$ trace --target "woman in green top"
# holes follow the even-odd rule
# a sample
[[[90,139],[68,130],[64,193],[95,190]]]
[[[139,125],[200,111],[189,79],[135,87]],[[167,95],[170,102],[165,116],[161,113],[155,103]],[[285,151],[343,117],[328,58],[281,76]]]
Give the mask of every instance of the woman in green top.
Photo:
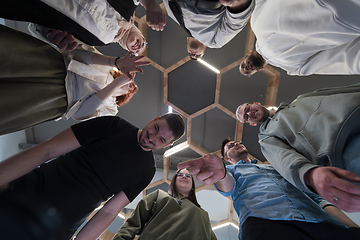
[[[123,240],[134,239],[135,235],[140,235],[138,240],[189,240],[193,239],[200,240],[213,240],[217,239],[212,229],[211,223],[207,212],[201,208],[196,199],[194,181],[190,173],[187,169],[181,169],[176,172],[172,179],[168,193],[161,190],[157,190],[146,196],[140,201],[129,219],[123,225],[112,240]]]

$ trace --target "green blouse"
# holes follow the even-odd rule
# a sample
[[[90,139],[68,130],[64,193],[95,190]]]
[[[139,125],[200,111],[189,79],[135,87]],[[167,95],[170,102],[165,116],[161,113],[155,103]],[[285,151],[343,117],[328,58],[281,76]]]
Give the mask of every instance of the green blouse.
[[[217,239],[212,229],[211,223],[207,212],[193,204],[188,198],[181,195],[177,198],[172,197],[167,193],[161,190],[158,190],[144,197],[138,204],[136,208],[128,220],[122,226],[113,239],[114,240],[123,240],[134,239],[135,235],[140,235],[139,240],[189,240],[193,239],[200,240],[213,240]]]

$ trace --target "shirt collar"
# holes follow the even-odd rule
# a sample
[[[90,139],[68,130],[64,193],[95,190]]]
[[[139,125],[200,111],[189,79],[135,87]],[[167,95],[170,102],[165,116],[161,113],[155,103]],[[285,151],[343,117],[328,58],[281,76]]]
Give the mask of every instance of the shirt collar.
[[[244,160],[241,160],[236,163],[238,164],[249,164],[248,162]],[[252,164],[257,164],[258,160],[256,159],[253,160],[249,163]]]

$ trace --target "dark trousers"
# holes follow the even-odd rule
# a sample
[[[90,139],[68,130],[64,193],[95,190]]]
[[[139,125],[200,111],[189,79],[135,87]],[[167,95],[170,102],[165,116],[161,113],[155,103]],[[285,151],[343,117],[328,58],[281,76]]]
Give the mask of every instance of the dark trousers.
[[[0,122],[0,135],[18,131],[41,123],[59,118],[64,114],[67,108],[67,96],[65,86],[65,80],[67,72],[62,54],[61,54],[49,45],[27,34],[0,25],[0,111],[1,115]]]
[[[270,220],[253,217],[249,217],[242,226],[242,230],[241,239],[246,240],[294,240],[360,240],[360,228],[352,228],[348,229],[340,226],[328,223],[315,223],[296,221]]]
[[[94,35],[65,15],[42,2],[38,0],[6,0],[1,3],[0,12],[0,17],[11,20],[31,22],[55,29],[68,32],[74,35],[78,39],[91,46],[101,46],[105,44]],[[109,0],[109,4],[113,6],[121,15],[127,19],[131,17],[135,10],[136,6],[134,5],[132,0],[125,0],[117,1]],[[65,0],[56,0],[59,1],[67,1]]]

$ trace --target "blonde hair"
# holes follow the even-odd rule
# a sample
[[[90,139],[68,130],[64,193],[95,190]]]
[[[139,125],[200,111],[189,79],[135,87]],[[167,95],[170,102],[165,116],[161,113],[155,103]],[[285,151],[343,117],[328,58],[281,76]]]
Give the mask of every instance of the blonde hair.
[[[118,20],[118,24],[121,28],[118,33],[115,37],[113,41],[114,42],[118,42],[121,47],[126,50],[129,51],[128,47],[127,46],[127,40],[130,35],[130,34],[134,33],[138,34],[144,39],[145,39],[143,35],[139,29],[135,26],[134,21],[132,16],[129,21],[123,20]]]

